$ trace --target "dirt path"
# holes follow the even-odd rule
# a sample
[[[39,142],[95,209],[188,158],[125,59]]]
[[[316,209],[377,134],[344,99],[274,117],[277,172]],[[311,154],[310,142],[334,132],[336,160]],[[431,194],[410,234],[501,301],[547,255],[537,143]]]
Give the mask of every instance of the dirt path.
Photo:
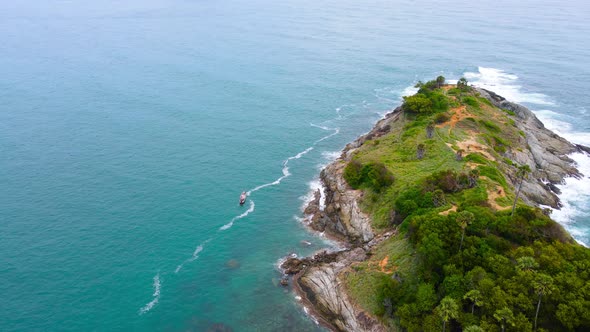
[[[456,212],[457,210],[457,206],[453,205],[450,209],[440,212],[439,215],[446,215],[444,216],[448,215],[451,212]]]

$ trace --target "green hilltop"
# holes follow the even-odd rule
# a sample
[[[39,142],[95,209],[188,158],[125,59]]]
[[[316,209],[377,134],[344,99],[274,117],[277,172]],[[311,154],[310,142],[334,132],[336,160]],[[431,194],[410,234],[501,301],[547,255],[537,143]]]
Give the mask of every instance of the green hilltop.
[[[442,76],[435,80],[417,84],[418,93],[404,99],[398,120],[391,123],[386,134],[366,140],[353,154],[342,175],[351,187],[363,190],[362,209],[372,217],[373,227],[378,232],[396,230],[396,235],[381,243],[366,261],[353,264],[344,274],[346,288],[353,301],[393,330],[422,331],[580,331],[590,329],[590,250],[575,243],[562,227],[550,218],[550,210],[529,206],[520,199],[520,187],[530,174],[528,166],[518,165],[507,157],[507,151],[521,151],[528,148],[525,138],[528,134],[518,129],[513,112],[496,107],[462,79],[456,84],[446,84]]]

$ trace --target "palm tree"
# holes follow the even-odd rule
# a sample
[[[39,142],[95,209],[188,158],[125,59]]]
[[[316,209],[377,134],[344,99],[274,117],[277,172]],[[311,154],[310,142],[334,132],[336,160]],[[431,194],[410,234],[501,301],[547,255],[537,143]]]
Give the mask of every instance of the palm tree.
[[[432,138],[434,133],[434,123],[430,121],[426,128],[426,132],[427,138]]]
[[[536,260],[532,257],[528,256],[524,256],[517,259],[517,263],[516,266],[519,271],[528,272],[532,271],[540,265],[535,261]]]
[[[456,160],[458,161],[462,161],[463,159],[463,153],[466,152],[462,149],[460,149],[456,151]]]
[[[514,325],[513,320],[514,320],[514,316],[512,312],[508,307],[505,307],[494,312],[493,316],[499,323],[500,321],[502,332],[506,331],[505,330],[505,325],[508,324]]]
[[[445,205],[446,203],[446,199],[444,193],[441,189],[436,189],[433,193],[432,200],[433,198],[433,203],[435,207],[439,207]]]
[[[480,174],[478,169],[471,169],[468,175],[469,181],[469,187],[472,188],[476,186],[477,184],[477,179],[478,179]]]
[[[446,328],[446,324],[450,319],[454,319],[458,317],[459,307],[453,298],[447,296],[441,300],[440,304],[435,310],[441,318],[443,322],[443,332],[444,332]]]
[[[417,145],[417,157],[418,159],[422,159],[424,156],[425,149],[425,145],[421,143]]]
[[[517,173],[516,172],[517,179],[519,182],[519,184],[516,192],[515,199],[513,204],[511,216],[513,216],[515,209],[520,193],[523,181],[531,171],[530,167],[527,164],[518,166]]]
[[[458,213],[456,220],[462,230],[462,234],[461,239],[459,251],[461,251],[464,238],[465,232],[466,227],[473,222],[474,218],[474,214],[468,211],[463,211]]]
[[[537,320],[543,294],[544,295],[548,295],[552,292],[553,288],[553,280],[549,275],[539,273],[533,282],[533,287],[535,292],[538,296],[538,302],[535,316],[534,325],[535,332],[537,328]]]
[[[484,303],[481,299],[482,295],[481,294],[478,290],[471,290],[465,294],[463,298],[463,299],[467,299],[471,301],[472,303],[471,312],[473,315],[474,311],[474,307],[476,306],[480,306]]]

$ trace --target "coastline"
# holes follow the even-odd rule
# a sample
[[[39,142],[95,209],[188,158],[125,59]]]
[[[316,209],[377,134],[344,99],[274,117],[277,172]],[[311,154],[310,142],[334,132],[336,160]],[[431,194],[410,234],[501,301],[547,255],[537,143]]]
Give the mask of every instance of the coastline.
[[[332,331],[382,331],[391,330],[354,303],[344,288],[339,275],[353,264],[367,259],[371,254],[371,250],[385,240],[397,233],[397,228],[376,234],[371,225],[371,217],[361,211],[359,204],[363,196],[362,191],[350,188],[342,176],[343,169],[355,151],[368,141],[389,133],[392,124],[403,116],[401,106],[388,113],[374,125],[371,130],[345,146],[337,159],[322,169],[320,176],[321,188],[314,193],[314,199],[306,205],[304,212],[304,224],[312,230],[338,242],[344,249],[330,253],[320,250],[312,256],[303,258],[287,258],[280,266],[284,274],[292,276],[293,288],[305,310],[316,322]],[[491,91],[476,87],[477,92],[497,107],[513,112],[518,120],[518,127],[526,133],[529,150],[524,153],[517,153],[511,157],[520,164],[532,163],[537,166],[535,177],[538,181],[524,181],[522,200],[528,205],[551,208],[559,210],[562,206],[559,196],[561,192],[558,186],[564,186],[566,178],[581,179],[584,175],[580,173],[574,160],[568,156],[577,153],[590,155],[590,148],[579,144],[573,144],[545,127],[532,111],[523,106],[509,101]],[[516,179],[509,176],[509,180],[514,183]]]

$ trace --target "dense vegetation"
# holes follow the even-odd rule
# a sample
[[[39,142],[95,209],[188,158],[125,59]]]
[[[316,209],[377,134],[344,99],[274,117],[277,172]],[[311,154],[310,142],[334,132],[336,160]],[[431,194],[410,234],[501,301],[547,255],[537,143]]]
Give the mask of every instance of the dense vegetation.
[[[586,331],[590,329],[590,250],[576,244],[564,230],[548,216],[546,211],[519,203],[520,185],[530,171],[527,165],[518,166],[508,158],[510,150],[526,148],[526,143],[510,115],[494,107],[470,88],[464,79],[455,86],[444,85],[444,78],[437,80],[418,85],[419,91],[415,96],[404,98],[404,120],[397,121],[389,134],[362,145],[346,168],[344,176],[352,187],[365,190],[363,208],[373,216],[374,227],[381,230],[398,229],[398,235],[391,238],[374,251],[370,261],[355,264],[345,277],[347,288],[357,303],[392,327],[410,331]]]

